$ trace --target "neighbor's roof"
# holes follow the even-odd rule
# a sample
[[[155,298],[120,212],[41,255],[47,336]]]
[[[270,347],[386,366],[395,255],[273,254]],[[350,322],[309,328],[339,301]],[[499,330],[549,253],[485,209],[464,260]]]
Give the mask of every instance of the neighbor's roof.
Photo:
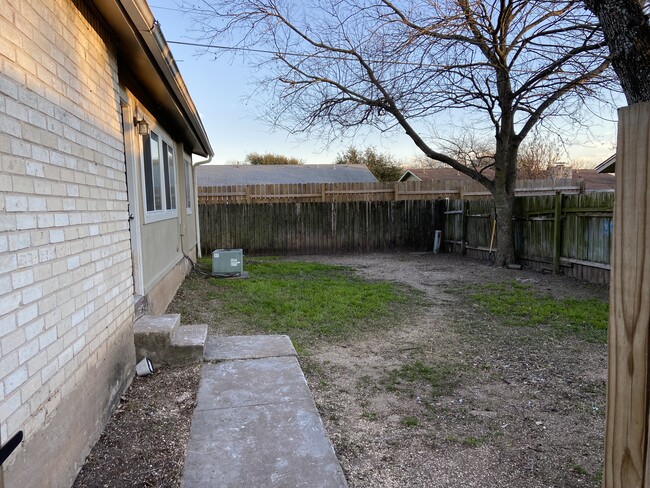
[[[398,181],[405,181],[410,175],[421,181],[446,180],[471,180],[470,177],[452,168],[408,168]],[[495,174],[490,168],[483,172],[487,177],[491,177]]]
[[[616,154],[614,154],[608,158],[597,166],[596,166],[595,170],[599,173],[615,173]]]
[[[316,165],[308,164],[304,165],[206,165],[197,167],[197,186],[251,185],[256,184],[326,183],[354,183],[377,182],[376,178],[365,165],[322,164]]]
[[[610,173],[599,173],[597,169],[573,169],[572,174],[573,178],[580,178],[584,180],[585,186],[585,190],[594,191],[615,190],[616,182],[616,176]]]
[[[119,54],[119,61],[129,67],[139,84],[154,100],[166,115],[174,130],[192,153],[207,157],[212,156],[213,152],[204,127],[171,52],[158,23],[145,0],[91,0],[113,32]]]
[[[572,179],[580,178],[584,180],[586,190],[596,191],[611,190],[615,190],[615,176],[611,174],[599,173],[597,169],[572,169]],[[405,181],[410,174],[422,181],[441,180],[468,180],[472,179],[456,170],[451,168],[432,168],[420,169],[417,168],[413,169],[408,169],[402,176],[399,181]],[[484,172],[490,178],[494,177],[494,173],[490,168]]]

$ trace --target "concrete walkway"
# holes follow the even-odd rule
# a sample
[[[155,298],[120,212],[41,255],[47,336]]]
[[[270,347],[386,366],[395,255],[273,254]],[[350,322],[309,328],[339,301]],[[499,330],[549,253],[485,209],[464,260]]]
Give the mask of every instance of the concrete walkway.
[[[248,336],[244,337],[209,337],[205,350],[205,359],[214,363],[204,365],[191,427],[190,439],[181,484],[182,488],[217,487],[347,487],[346,481],[331,444],[326,434],[289,338],[285,336]]]

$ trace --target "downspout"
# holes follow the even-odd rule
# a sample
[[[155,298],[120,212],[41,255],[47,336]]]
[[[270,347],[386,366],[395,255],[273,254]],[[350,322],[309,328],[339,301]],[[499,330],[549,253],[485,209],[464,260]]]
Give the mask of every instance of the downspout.
[[[200,161],[192,164],[192,168],[194,169],[193,174],[194,199],[195,207],[195,227],[196,231],[197,253],[197,258],[202,258],[200,235],[199,213],[198,196],[198,189],[196,175],[196,167],[205,164],[209,164],[212,160],[214,155],[212,153],[206,160]]]

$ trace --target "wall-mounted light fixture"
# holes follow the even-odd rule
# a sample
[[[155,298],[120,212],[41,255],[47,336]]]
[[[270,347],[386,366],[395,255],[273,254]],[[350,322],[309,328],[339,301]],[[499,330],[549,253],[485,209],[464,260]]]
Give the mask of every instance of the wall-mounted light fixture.
[[[150,130],[148,124],[144,119],[142,115],[136,112],[136,116],[134,118],[134,125],[137,127],[139,136],[140,135],[149,135]]]

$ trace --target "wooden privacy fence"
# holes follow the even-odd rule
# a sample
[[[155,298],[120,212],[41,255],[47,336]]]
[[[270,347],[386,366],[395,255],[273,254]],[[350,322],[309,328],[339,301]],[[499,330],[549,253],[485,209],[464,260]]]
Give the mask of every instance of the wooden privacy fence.
[[[610,259],[614,194],[606,192],[575,195],[558,194],[551,196],[517,197],[515,203],[515,252],[523,264],[537,270],[548,270],[599,283],[609,283]],[[452,200],[445,203],[445,220],[443,241],[447,251],[454,252],[484,259],[492,258],[498,244],[493,236],[494,209],[491,201],[468,201]]]
[[[206,254],[218,248],[242,248],[247,255],[278,254],[328,254],[344,252],[403,251],[432,251],[435,230],[443,230],[443,250],[488,259],[494,256],[498,244],[494,230],[494,209],[489,194],[469,181],[362,184],[258,185],[247,187],[218,187],[210,190],[209,196],[204,192],[199,210],[202,252]],[[609,260],[611,245],[613,193],[582,193],[583,186],[569,180],[534,180],[534,184],[520,180],[515,205],[515,250],[521,262],[534,269],[560,272],[578,278],[604,283],[609,281]]]
[[[461,199],[490,199],[491,195],[484,187],[474,180],[464,179],[457,180],[417,181],[382,183],[328,183],[245,185],[212,187],[198,186],[199,204],[252,203],[321,203],[363,201],[383,201],[428,200],[444,198]],[[558,190],[567,193],[582,193],[584,186],[580,180],[561,179],[548,180],[517,180],[517,195],[534,195],[555,194]]]
[[[329,203],[276,203],[262,204],[248,203],[221,205],[217,204],[205,204],[198,206],[201,230],[201,249],[204,254],[223,248],[242,248],[247,255],[280,254],[329,254],[342,252],[403,251],[423,251],[432,249],[434,226],[434,212],[435,202],[431,200],[403,201],[364,201]]]

